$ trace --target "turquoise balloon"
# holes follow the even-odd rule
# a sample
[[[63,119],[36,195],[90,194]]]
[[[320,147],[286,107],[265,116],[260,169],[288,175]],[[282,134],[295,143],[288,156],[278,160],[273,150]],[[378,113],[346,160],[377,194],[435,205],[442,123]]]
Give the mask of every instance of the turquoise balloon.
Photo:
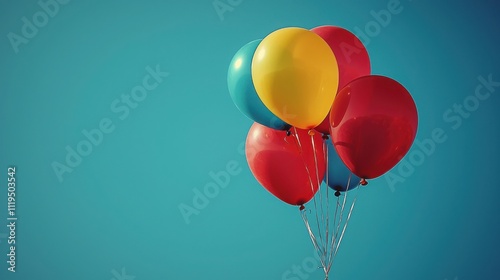
[[[251,69],[252,59],[257,47],[262,40],[259,39],[246,44],[235,54],[230,64],[227,78],[228,88],[232,99],[238,109],[249,118],[262,125],[279,130],[288,130],[291,126],[284,122],[272,113],[264,104],[261,100],[256,91],[252,80]]]
[[[328,156],[327,166],[327,170],[324,181],[331,188],[337,191],[344,192],[355,188],[360,184],[361,179],[352,173],[343,162],[338,155],[332,143],[331,139],[326,140]]]

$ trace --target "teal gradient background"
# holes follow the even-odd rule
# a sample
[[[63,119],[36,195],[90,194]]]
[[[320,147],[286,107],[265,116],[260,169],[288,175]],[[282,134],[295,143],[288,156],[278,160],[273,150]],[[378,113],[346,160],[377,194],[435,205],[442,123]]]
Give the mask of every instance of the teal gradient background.
[[[296,209],[272,197],[254,179],[241,152],[241,145],[252,122],[239,112],[232,102],[226,84],[227,67],[233,55],[240,47],[281,27],[294,26],[309,28],[327,24],[341,26],[352,31],[374,20],[371,12],[386,9],[389,0],[366,1],[243,1],[219,17],[211,1],[72,1],[65,4],[16,54],[7,36],[11,32],[21,35],[22,17],[31,18],[40,8],[36,1],[2,1],[0,5],[0,95],[0,252],[0,279],[13,280],[27,279],[120,280],[114,273],[124,269],[137,280],[190,279],[282,279],[283,273],[312,255],[313,248]],[[399,80],[412,94],[418,107],[420,121],[417,139],[424,140],[437,128],[443,129],[447,137],[404,182],[390,186],[385,176],[374,180],[362,191],[331,273],[331,279],[405,279],[409,280],[497,279],[500,256],[499,182],[497,178],[500,154],[500,87],[455,129],[442,118],[446,111],[473,94],[480,75],[500,82],[499,9],[495,1],[459,1],[401,0],[401,13],[392,15],[390,22],[365,43],[371,58],[372,72]],[[81,130],[97,129],[102,118],[110,118],[115,128],[60,182],[52,167],[54,160],[64,164],[67,144],[73,148],[85,138]],[[236,163],[240,171],[220,193],[186,223],[179,209],[180,204],[193,205],[194,192],[213,180],[208,173],[224,170],[229,162]],[[143,81],[147,66],[157,67],[170,75],[123,119],[111,109],[111,104]],[[7,166],[17,166],[17,261],[15,274],[7,271],[6,219],[7,215]],[[308,279],[322,279],[322,270],[307,275]]]

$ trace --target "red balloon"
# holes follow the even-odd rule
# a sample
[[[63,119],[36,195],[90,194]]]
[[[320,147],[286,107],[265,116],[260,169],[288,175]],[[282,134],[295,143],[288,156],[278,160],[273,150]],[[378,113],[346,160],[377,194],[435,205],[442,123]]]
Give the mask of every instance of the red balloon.
[[[332,140],[339,156],[350,170],[360,178],[369,179],[381,176],[397,164],[409,150],[415,138],[418,124],[418,115],[414,101],[409,92],[400,84],[396,81],[387,77],[373,75],[359,78],[351,82],[339,92],[335,100],[330,113],[330,127]]]
[[[255,122],[250,129],[246,142],[246,156],[250,168],[257,181],[272,194],[286,203],[293,205],[302,205],[310,201],[317,191],[326,171],[322,139],[321,135],[317,133],[312,136],[307,133],[309,131],[293,128],[291,130],[292,135],[288,136],[286,131],[275,130],[259,124]]]
[[[336,26],[321,26],[312,29],[312,31],[324,39],[328,44],[336,57],[339,69],[339,91],[346,85],[353,80],[359,77],[370,75],[370,61],[368,53],[362,43],[354,34],[347,30]],[[323,122],[315,128],[319,132],[327,134],[329,133],[329,116],[327,116]]]

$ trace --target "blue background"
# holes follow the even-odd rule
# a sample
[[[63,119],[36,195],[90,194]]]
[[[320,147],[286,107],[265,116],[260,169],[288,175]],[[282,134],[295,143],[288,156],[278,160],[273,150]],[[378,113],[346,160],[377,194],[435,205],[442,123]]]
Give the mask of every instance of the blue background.
[[[174,279],[282,279],[283,273],[312,256],[313,250],[297,210],[272,197],[254,179],[241,152],[241,145],[252,122],[239,112],[232,102],[226,84],[227,67],[233,55],[240,47],[281,27],[294,26],[309,28],[327,24],[341,26],[352,31],[357,27],[362,29],[375,18],[370,12],[386,9],[389,1],[230,1],[235,7],[219,16],[211,1],[69,1],[16,53],[7,36],[11,32],[21,35],[22,17],[30,18],[41,9],[36,1],[2,1],[0,7],[0,95],[0,178],[3,186],[0,192],[0,279],[116,279],[122,268],[137,280]],[[500,247],[498,160],[500,87],[455,129],[443,119],[443,113],[473,94],[480,75],[500,82],[499,29],[499,10],[494,1],[405,1],[400,4],[403,9],[365,43],[370,55],[373,73],[389,76],[401,82],[412,94],[418,107],[420,123],[417,138],[421,141],[430,137],[435,128],[442,128],[448,137],[403,181],[390,185],[384,176],[373,181],[360,192],[359,199],[331,274],[332,279],[497,279]],[[95,129],[103,118],[110,118],[115,128],[60,182],[51,166],[54,161],[64,163],[67,145],[74,147],[85,138],[81,131]],[[142,82],[147,65],[171,74],[122,120],[110,108],[112,102]],[[193,205],[194,192],[213,180],[208,173],[225,170],[228,162],[236,163],[241,171],[187,223],[179,210],[180,204]],[[17,166],[17,273],[7,272],[7,227],[7,166]],[[322,270],[305,275],[310,279],[322,279]]]

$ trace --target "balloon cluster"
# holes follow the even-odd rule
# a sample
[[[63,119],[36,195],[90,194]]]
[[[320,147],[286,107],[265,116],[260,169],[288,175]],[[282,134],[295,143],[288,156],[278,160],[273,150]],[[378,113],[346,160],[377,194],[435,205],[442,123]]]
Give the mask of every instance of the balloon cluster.
[[[409,150],[416,135],[418,119],[416,106],[409,92],[398,82],[388,77],[371,74],[369,56],[361,41],[351,32],[337,26],[321,26],[309,30],[296,27],[282,28],[271,33],[261,40],[252,41],[241,48],[233,57],[228,72],[228,86],[231,97],[239,110],[255,122],[250,129],[246,142],[246,157],[253,175],[268,191],[286,203],[301,206],[313,198],[323,180],[338,193],[354,188],[360,183],[365,184],[366,180],[381,176],[397,164]]]

